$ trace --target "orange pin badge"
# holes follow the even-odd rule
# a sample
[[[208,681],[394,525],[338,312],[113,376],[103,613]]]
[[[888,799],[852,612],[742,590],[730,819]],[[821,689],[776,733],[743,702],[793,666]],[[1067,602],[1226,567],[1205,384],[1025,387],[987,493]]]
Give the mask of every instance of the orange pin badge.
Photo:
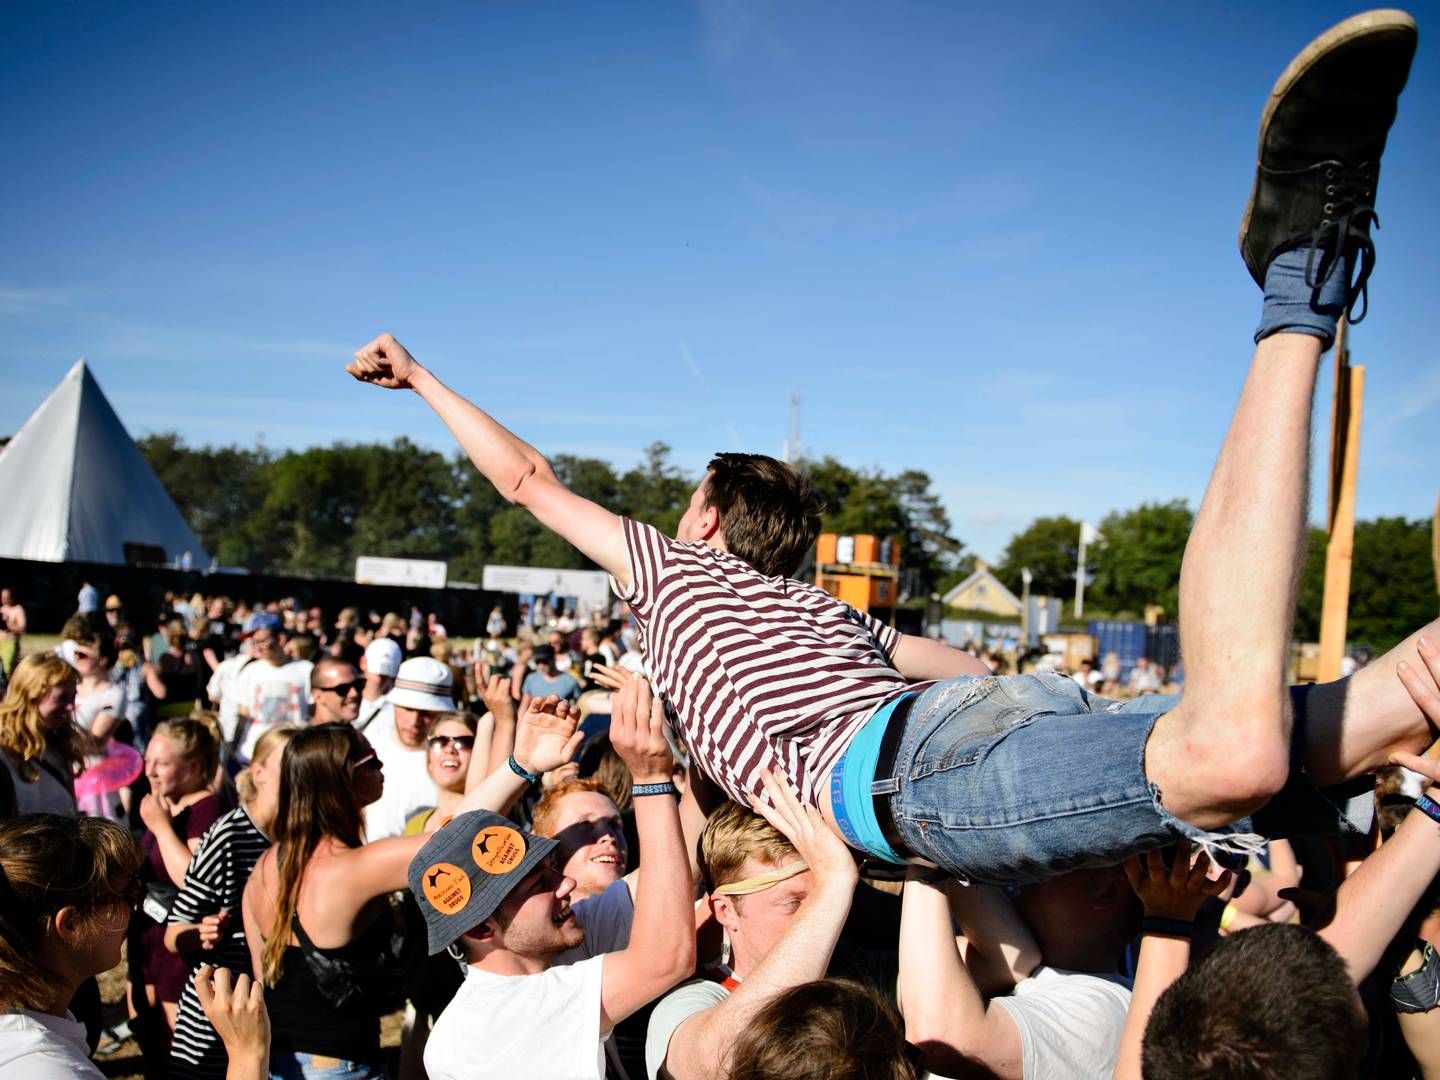
[[[468,874],[456,865],[442,862],[434,864],[427,868],[422,875],[422,888],[427,899],[436,910],[445,915],[454,915],[463,909],[471,898],[471,887]]]
[[[484,828],[472,841],[472,856],[479,869],[490,874],[505,874],[519,866],[526,852],[526,845],[523,837],[517,830],[502,826]]]

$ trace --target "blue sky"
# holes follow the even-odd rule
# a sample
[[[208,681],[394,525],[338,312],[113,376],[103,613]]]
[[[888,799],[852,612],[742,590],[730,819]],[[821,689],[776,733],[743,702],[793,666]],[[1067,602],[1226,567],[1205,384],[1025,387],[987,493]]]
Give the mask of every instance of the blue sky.
[[[191,441],[294,446],[401,435],[448,449],[448,436],[417,400],[352,384],[340,367],[353,349],[388,328],[444,378],[542,448],[632,463],[649,441],[666,440],[692,472],[716,449],[781,450],[791,388],[803,395],[803,445],[856,466],[927,469],[968,547],[993,560],[1014,531],[1041,513],[1091,518],[1150,499],[1200,498],[1244,370],[1259,297],[1236,252],[1235,232],[1250,182],[1259,109],[1276,75],[1309,38],[1354,10],[1334,3],[1133,5],[792,2],[202,5],[44,2],[0,6],[0,125],[8,152],[0,206],[0,432],[13,432],[77,357],[86,357],[132,434],[175,428]],[[1427,325],[1440,263],[1440,21],[1428,3],[1414,7],[1423,37],[1385,161],[1371,317],[1353,333],[1354,360],[1369,364],[1358,513],[1429,517],[1440,485],[1440,361]],[[1316,415],[1329,423],[1329,369]]]

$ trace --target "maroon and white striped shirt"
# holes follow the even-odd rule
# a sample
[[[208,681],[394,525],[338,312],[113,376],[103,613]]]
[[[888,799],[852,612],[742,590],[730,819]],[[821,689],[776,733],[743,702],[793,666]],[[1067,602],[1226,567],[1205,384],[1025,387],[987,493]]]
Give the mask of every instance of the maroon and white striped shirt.
[[[817,787],[864,721],[878,706],[907,689],[907,682],[889,660],[902,635],[812,585],[779,576],[766,577],[740,558],[700,543],[679,543],[650,526],[626,519],[623,523],[632,580],[631,590],[617,590],[638,621],[651,678],[701,767],[734,799],[748,806],[747,795],[762,793],[760,769],[780,764],[805,800],[817,803]]]

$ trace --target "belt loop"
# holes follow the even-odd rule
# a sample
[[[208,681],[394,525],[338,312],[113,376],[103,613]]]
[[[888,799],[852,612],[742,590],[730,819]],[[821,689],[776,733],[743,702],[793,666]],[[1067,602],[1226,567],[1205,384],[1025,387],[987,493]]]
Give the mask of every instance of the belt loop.
[[[892,795],[899,791],[899,780],[895,776],[883,779],[875,779],[870,786],[870,792],[871,796]]]

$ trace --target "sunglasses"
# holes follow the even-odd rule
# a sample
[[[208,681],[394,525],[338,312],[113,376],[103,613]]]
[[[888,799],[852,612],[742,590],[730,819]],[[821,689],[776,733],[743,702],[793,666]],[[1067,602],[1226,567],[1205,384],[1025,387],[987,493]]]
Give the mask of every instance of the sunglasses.
[[[376,769],[383,768],[383,764],[379,759],[375,751],[369,750],[360,757],[349,762],[350,767],[354,770],[365,769]]]
[[[318,690],[332,692],[342,697],[346,697],[352,692],[360,694],[363,690],[366,681],[362,678],[350,682],[338,684],[331,686],[320,686],[315,688]]]
[[[473,750],[475,739],[475,735],[449,735],[442,734],[429,736],[428,743],[430,751],[447,749],[453,744],[457,750]]]

